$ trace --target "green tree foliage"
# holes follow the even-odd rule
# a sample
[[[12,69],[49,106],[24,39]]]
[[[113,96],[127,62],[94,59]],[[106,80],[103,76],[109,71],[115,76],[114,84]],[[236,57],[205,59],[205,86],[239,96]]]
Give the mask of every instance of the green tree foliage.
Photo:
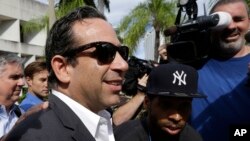
[[[249,8],[250,6],[250,0],[245,0],[248,5]]]
[[[24,24],[22,24],[22,32],[27,33],[39,31],[44,28],[49,29],[48,24],[49,26],[49,19],[48,15],[46,15],[42,17],[37,19],[33,19],[29,21]]]
[[[84,0],[60,0],[60,2],[56,5],[55,9],[56,13],[55,13],[57,18],[59,18],[63,16],[74,9],[81,6],[85,5],[85,4]]]
[[[70,4],[76,0],[60,0],[57,6],[60,8],[65,6],[66,5]],[[96,8],[96,3],[95,5],[94,0],[80,0],[87,5],[91,6]],[[109,5],[110,1],[108,0],[103,0],[104,5],[107,10],[110,11],[110,9]]]
[[[96,8],[96,6],[94,2],[94,0],[60,0],[55,6],[55,14],[57,19],[65,15],[70,11],[71,11],[76,8],[81,6],[88,5]],[[45,15],[46,16],[35,18],[37,19],[33,19],[26,23],[22,25],[22,29],[24,33],[35,32],[33,31],[38,31],[44,28],[49,29],[49,14],[51,13],[49,13]],[[108,11],[110,11],[109,2],[110,4],[109,0],[103,0],[104,4],[104,5]]]
[[[130,46],[130,55],[135,50],[137,46],[139,41],[144,35],[146,31],[146,27],[149,26],[153,26],[155,30],[156,34],[155,41],[155,61],[158,57],[158,53],[157,48],[159,47],[160,39],[160,32],[164,30],[166,28],[172,25],[173,25],[175,18],[175,11],[176,3],[173,1],[175,0],[166,2],[165,0],[146,0],[146,2],[141,3],[132,10],[128,15],[123,18],[118,28],[119,33],[122,38],[123,36],[123,43],[129,46]]]

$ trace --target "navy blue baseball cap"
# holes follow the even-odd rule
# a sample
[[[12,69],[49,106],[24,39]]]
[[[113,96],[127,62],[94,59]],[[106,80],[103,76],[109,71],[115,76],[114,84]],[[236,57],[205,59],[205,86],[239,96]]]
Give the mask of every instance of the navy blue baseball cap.
[[[198,78],[198,74],[196,70],[192,67],[187,65],[174,63],[167,63],[169,64],[164,64],[160,65],[157,67],[153,68],[153,69],[149,75],[146,91],[148,95],[163,96],[179,97],[188,98],[205,98],[206,96],[202,94],[197,93]]]

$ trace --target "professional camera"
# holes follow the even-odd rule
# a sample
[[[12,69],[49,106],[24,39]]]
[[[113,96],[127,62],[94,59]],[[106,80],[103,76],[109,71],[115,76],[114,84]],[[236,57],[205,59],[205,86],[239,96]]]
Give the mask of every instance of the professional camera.
[[[231,21],[231,15],[225,12],[217,12],[207,16],[201,16],[197,17],[197,13],[198,9],[197,5],[196,0],[180,0],[178,5],[179,9],[178,14],[176,18],[175,26],[169,28],[164,31],[165,36],[171,36],[171,41],[170,45],[168,45],[167,49],[168,61],[170,62],[172,61],[185,64],[191,65],[195,67],[202,60],[208,56],[210,49],[210,29],[222,29],[229,25]],[[189,19],[183,23],[180,23],[181,15],[182,11],[185,11]]]
[[[155,63],[155,62],[150,60],[146,60],[140,59],[134,56],[131,56],[129,60],[128,61],[129,67],[131,68],[135,68],[137,72],[136,74],[137,78],[141,78],[144,74],[149,74],[154,67]]]
[[[134,95],[138,92],[137,91],[138,78],[140,78],[145,74],[149,74],[153,68],[154,68],[157,63],[153,61],[149,60],[146,60],[140,59],[132,55],[128,61],[129,68],[126,74],[125,75],[125,80],[123,84],[122,91],[127,95]]]

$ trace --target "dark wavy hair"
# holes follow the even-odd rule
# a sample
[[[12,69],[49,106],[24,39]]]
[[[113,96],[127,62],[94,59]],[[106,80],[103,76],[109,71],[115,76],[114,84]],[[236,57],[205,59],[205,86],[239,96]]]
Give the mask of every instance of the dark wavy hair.
[[[25,67],[24,72],[25,77],[30,77],[32,79],[35,73],[37,73],[41,71],[47,70],[46,63],[43,61],[35,61],[31,63]]]
[[[65,54],[74,47],[77,46],[77,42],[75,38],[73,37],[77,37],[73,34],[72,27],[75,22],[84,20],[85,19],[94,18],[98,18],[102,19],[106,21],[106,17],[104,15],[94,8],[87,6],[83,6],[85,7],[80,7],[71,12],[65,16],[64,16],[55,22],[50,31],[47,37],[45,52],[47,68],[49,72],[49,76],[48,81],[51,87],[52,86],[59,82],[55,75],[55,74],[51,66],[51,62],[52,58],[56,55],[61,55]],[[71,57],[67,57],[67,61],[72,65],[74,66],[76,64],[75,57],[73,56]]]

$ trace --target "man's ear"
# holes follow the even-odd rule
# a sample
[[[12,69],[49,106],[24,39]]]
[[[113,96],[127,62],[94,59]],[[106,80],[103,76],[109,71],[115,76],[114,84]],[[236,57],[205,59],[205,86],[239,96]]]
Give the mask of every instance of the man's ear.
[[[25,77],[26,82],[29,88],[32,84],[32,77],[31,79],[28,75],[27,77]]]
[[[51,62],[51,66],[58,80],[63,83],[67,83],[70,81],[69,68],[68,70],[69,66],[66,59],[63,57],[59,55],[55,55],[52,59]]]

